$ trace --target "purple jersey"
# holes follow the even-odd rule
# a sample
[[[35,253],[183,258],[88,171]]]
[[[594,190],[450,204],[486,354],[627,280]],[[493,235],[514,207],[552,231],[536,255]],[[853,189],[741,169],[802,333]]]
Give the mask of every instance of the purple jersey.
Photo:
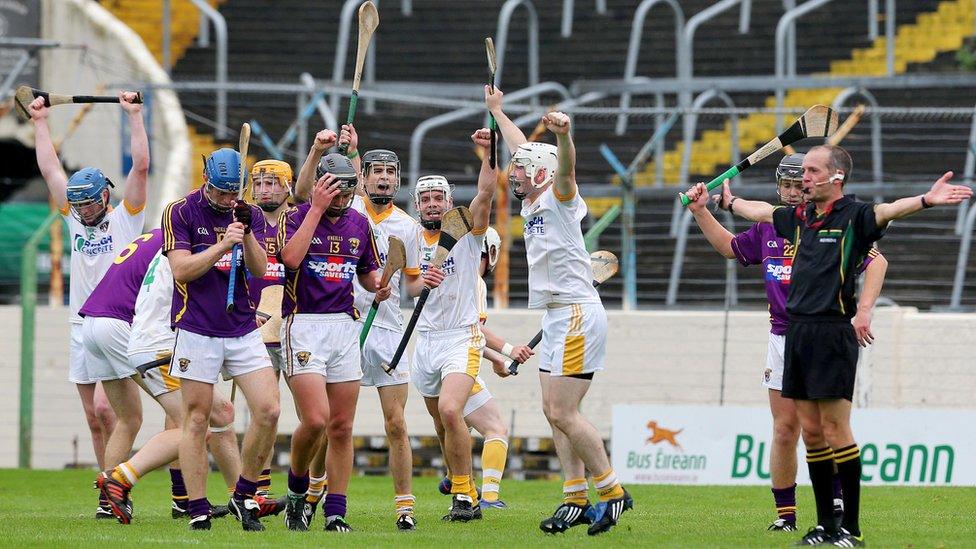
[[[232,252],[228,252],[200,277],[187,283],[174,282],[173,304],[171,314],[172,326],[201,335],[213,337],[238,337],[256,330],[255,304],[250,300],[242,253],[237,271],[233,309],[228,314],[225,309],[231,257]],[[226,227],[233,222],[233,212],[219,213],[211,207],[201,188],[170,204],[165,209],[162,221],[164,240],[162,248],[164,255],[173,250],[187,250],[194,254],[203,252],[221,240],[226,232]],[[264,233],[266,224],[261,210],[252,205],[252,229],[257,236]]]
[[[285,270],[284,265],[278,261],[277,226],[266,222],[263,232],[255,232],[256,239],[265,247],[268,259],[267,269],[264,277],[260,278],[249,277],[249,290],[251,298],[255,305],[260,304],[261,294],[265,287],[283,284],[285,279]]]
[[[80,316],[102,317],[119,319],[131,324],[134,314],[136,300],[148,267],[163,244],[162,230],[156,229],[138,237],[122,249],[83,306],[79,312]]]
[[[785,335],[788,325],[788,316],[786,312],[786,300],[789,292],[795,246],[777,235],[772,223],[761,222],[755,224],[748,229],[734,236],[731,242],[731,248],[739,262],[744,266],[763,264],[763,274],[770,313],[771,333],[778,335]],[[858,273],[863,272],[872,259],[879,253],[874,247],[858,268]]]
[[[378,269],[378,257],[372,232],[366,217],[357,211],[350,209],[334,223],[323,214],[315,229],[307,252],[297,270],[286,269],[285,288],[282,305],[282,317],[295,313],[346,313],[355,318],[359,317],[354,305],[353,280],[356,275],[368,273]],[[285,212],[278,223],[278,244],[279,254],[301,225],[310,210],[310,203],[304,203]]]

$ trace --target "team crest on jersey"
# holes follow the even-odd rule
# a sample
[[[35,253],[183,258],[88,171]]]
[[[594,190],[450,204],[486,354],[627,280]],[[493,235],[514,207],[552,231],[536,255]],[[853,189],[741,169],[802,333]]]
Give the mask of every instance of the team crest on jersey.
[[[104,232],[108,231],[109,226],[109,222],[108,220],[104,220],[99,226],[99,231]]]
[[[545,235],[545,224],[543,216],[537,215],[525,221],[524,226],[524,236],[537,235]]]
[[[186,372],[188,369],[191,362],[191,360],[186,358],[181,358],[179,359],[178,360],[178,367],[181,372]]]
[[[764,372],[764,378],[766,382],[770,382],[772,370],[770,368],[766,368]]]
[[[361,243],[360,239],[356,238],[349,238],[350,253],[353,255],[358,255],[359,247]]]
[[[300,351],[296,353],[296,358],[299,364],[303,367],[307,365],[311,357],[311,353],[306,351]]]

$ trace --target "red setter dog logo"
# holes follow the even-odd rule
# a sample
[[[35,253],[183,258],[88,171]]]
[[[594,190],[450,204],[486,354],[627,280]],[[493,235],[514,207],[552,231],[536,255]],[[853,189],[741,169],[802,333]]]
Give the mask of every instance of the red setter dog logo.
[[[684,429],[674,430],[669,430],[658,426],[658,423],[654,420],[652,420],[647,423],[647,428],[651,431],[651,435],[647,440],[647,444],[656,444],[664,442],[668,442],[672,446],[682,451],[683,449],[677,440],[677,435],[681,433]]]

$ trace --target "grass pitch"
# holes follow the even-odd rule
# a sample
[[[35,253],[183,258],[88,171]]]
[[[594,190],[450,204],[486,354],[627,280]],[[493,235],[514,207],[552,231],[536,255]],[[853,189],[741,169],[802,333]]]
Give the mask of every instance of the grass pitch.
[[[612,532],[590,539],[582,526],[554,538],[540,533],[538,523],[554,509],[562,487],[556,482],[504,480],[501,497],[510,505],[508,510],[487,510],[483,521],[461,524],[441,522],[450,501],[436,491],[437,478],[414,479],[419,529],[411,534],[394,531],[392,480],[384,477],[354,477],[350,485],[348,521],[357,531],[347,534],[325,533],[321,514],[315,518],[310,532],[300,533],[285,530],[281,516],[265,518],[266,532],[245,534],[231,517],[215,520],[211,532],[188,532],[186,520],[170,519],[169,477],[163,472],[150,473],[134,490],[135,519],[126,527],[113,521],[92,519],[98,494],[91,488],[94,471],[52,471],[0,470],[0,521],[3,525],[2,546],[119,547],[146,547],[182,544],[228,547],[280,544],[290,547],[314,547],[339,541],[364,547],[382,546],[465,547],[557,547],[583,545],[694,547],[785,547],[800,537],[797,533],[766,532],[765,528],[775,517],[768,487],[709,487],[629,486],[636,505]],[[868,545],[876,547],[963,547],[976,545],[976,488],[925,488],[871,487],[863,489],[862,524]],[[799,523],[804,529],[812,523],[814,514],[811,490],[802,486],[798,493]],[[209,480],[211,502],[224,503],[227,498],[217,474]],[[286,485],[283,474],[273,476],[274,491],[282,494]]]

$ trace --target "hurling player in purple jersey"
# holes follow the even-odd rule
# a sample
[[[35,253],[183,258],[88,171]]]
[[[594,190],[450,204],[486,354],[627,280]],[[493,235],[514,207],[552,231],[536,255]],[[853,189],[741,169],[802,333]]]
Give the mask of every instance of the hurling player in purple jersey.
[[[241,474],[228,507],[246,530],[264,530],[259,520],[260,504],[255,500],[257,480],[274,442],[279,412],[279,392],[270,360],[255,321],[255,307],[249,296],[244,268],[254,277],[263,277],[267,267],[267,253],[254,234],[264,232],[265,220],[259,209],[237,200],[241,163],[239,152],[226,148],[215,151],[205,160],[205,186],[166,206],[163,216],[163,252],[169,260],[174,280],[172,324],[177,329],[171,374],[181,379],[185,415],[180,457],[189,500],[190,529],[210,529],[210,505],[206,498],[206,476],[208,472],[206,440],[214,387],[222,370],[232,377],[247,399],[252,421],[243,440]],[[230,274],[237,276],[233,307],[228,313],[224,307]],[[230,266],[231,250],[237,244],[243,244],[243,264],[234,269]]]
[[[794,400],[782,397],[785,334],[789,323],[786,309],[795,245],[777,235],[772,223],[758,222],[736,236],[724,228],[707,209],[708,196],[703,193],[689,208],[707,239],[718,252],[729,259],[736,259],[744,266],[762,264],[771,323],[766,365],[762,383],[767,389],[773,421],[773,441],[770,454],[770,469],[773,498],[779,517],[769,526],[769,530],[796,531],[796,449],[801,429]],[[870,326],[873,307],[882,287],[888,262],[874,247],[862,263],[860,271],[865,272],[864,286],[858,302],[857,312],[852,321],[858,341],[863,347],[873,342]],[[781,204],[794,206],[804,202],[802,165],[804,154],[795,153],[782,158],[776,170],[777,190]],[[835,514],[843,512],[839,481],[835,479]],[[819,436],[816,432],[804,435]]]
[[[325,529],[331,531],[351,531],[346,522],[346,493],[353,462],[352,429],[362,373],[358,343],[359,330],[358,313],[354,306],[353,279],[357,278],[364,288],[376,293],[376,300],[383,301],[391,295],[391,286],[380,287],[379,257],[368,220],[364,215],[350,208],[359,176],[348,158],[340,154],[329,154],[321,159],[309,201],[285,212],[278,223],[279,255],[287,270],[282,308],[283,324],[281,337],[288,379],[300,420],[292,438],[285,523],[290,530],[307,530],[312,509],[306,499],[311,461],[325,434],[328,440],[326,465],[329,481],[329,491],[324,501]]]

